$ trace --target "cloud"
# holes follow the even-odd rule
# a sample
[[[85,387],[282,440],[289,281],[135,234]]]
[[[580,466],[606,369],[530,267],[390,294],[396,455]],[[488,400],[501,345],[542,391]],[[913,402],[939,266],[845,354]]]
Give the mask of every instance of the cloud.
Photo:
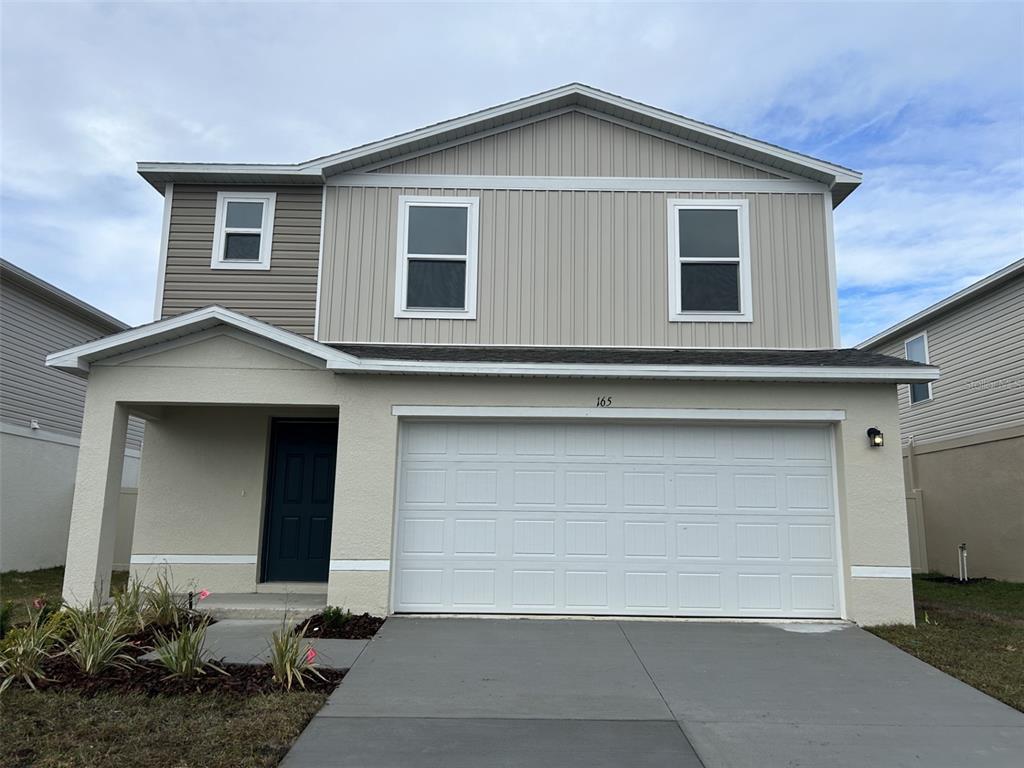
[[[577,80],[864,171],[866,183],[835,212],[844,339],[855,341],[1019,256],[1022,251],[1024,159],[1024,8],[1011,4],[452,4],[8,4],[2,30],[2,240],[4,256],[132,323],[150,319],[162,198],[134,174],[136,160],[296,162]]]

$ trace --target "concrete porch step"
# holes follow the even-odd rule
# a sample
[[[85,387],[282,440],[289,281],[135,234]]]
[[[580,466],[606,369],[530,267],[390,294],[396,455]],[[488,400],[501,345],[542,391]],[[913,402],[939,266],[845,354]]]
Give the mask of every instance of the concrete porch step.
[[[296,622],[318,613],[326,607],[326,593],[288,592],[290,593],[215,593],[195,605],[198,609],[216,619],[254,619]]]

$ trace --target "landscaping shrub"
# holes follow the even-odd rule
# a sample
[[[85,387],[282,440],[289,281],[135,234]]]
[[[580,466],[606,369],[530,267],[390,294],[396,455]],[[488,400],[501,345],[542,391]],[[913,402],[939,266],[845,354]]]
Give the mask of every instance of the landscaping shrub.
[[[323,680],[323,677],[314,665],[316,650],[305,640],[304,633],[296,634],[283,622],[281,629],[273,633],[270,643],[270,662],[275,682],[290,690],[295,682],[305,690],[307,677],[311,675]]]
[[[190,681],[197,676],[206,674],[207,668],[223,674],[228,674],[224,670],[204,659],[205,642],[208,620],[204,619],[193,625],[185,624],[174,634],[167,636],[160,632],[156,632],[156,645],[155,650],[159,663],[169,670],[168,678],[179,678]]]
[[[187,595],[177,593],[170,579],[163,574],[159,574],[152,585],[144,590],[143,612],[146,623],[165,628],[172,627],[178,627],[190,614]]]
[[[322,611],[323,625],[327,628],[335,630],[339,630],[345,626],[352,618],[353,614],[350,610],[335,606],[328,606]]]
[[[149,590],[137,578],[131,577],[123,588],[114,593],[112,599],[112,606],[123,633],[130,634],[141,632],[146,629],[148,623],[146,606]]]
[[[45,614],[40,610],[35,613],[30,613],[30,621],[24,625],[11,629],[0,643],[0,692],[4,691],[14,680],[21,679],[34,690],[36,681],[44,679],[43,662],[50,657],[52,649],[57,642],[65,622],[62,615],[52,612]]]
[[[127,638],[122,631],[121,617],[112,607],[90,606],[83,608],[67,608],[62,614],[67,620],[67,636],[63,638],[64,652],[84,674],[93,676],[111,667],[128,668],[135,660],[126,652],[130,647]]]

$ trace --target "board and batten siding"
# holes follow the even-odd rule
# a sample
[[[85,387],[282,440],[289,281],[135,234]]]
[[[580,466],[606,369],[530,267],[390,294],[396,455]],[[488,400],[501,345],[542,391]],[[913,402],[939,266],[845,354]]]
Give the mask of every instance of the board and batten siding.
[[[173,187],[165,278],[161,307],[164,318],[216,304],[302,335],[312,336],[314,329],[322,199],[322,186],[272,187],[183,185]],[[211,268],[217,192],[226,189],[233,191],[273,191],[277,193],[270,270],[216,270]]]
[[[682,178],[777,179],[785,177],[741,162],[704,151],[582,112],[571,111],[446,148],[403,159],[375,169],[375,173],[570,176],[663,177]]]
[[[1024,278],[1018,278],[904,333],[899,338],[875,347],[874,351],[905,358],[904,342],[927,331],[929,362],[941,369],[941,378],[932,383],[932,399],[911,405],[908,385],[899,386],[900,429],[905,440],[912,436],[917,444],[968,436],[981,431],[1024,426]]]
[[[327,187],[319,334],[321,341],[461,344],[674,346],[821,348],[831,347],[831,311],[828,272],[825,195],[809,193],[694,193]],[[669,323],[668,318],[668,199],[746,198],[750,203],[753,323]],[[393,317],[398,201],[400,195],[474,196],[480,199],[478,309],[476,320],[411,319]]]
[[[27,429],[35,419],[41,431],[58,433],[77,438],[81,432],[87,380],[44,366],[47,355],[117,332],[117,328],[96,322],[14,279],[0,280],[0,422]],[[145,423],[133,418],[129,423],[127,442],[128,448],[139,449]]]

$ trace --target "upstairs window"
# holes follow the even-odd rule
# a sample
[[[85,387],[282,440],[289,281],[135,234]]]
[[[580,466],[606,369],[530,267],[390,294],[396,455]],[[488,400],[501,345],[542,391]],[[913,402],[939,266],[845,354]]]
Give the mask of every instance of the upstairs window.
[[[477,198],[427,197],[400,196],[399,200],[398,261],[396,271],[395,317],[415,318],[476,319],[476,297],[478,202]]]
[[[928,345],[926,332],[905,341],[905,359],[925,364],[929,363]],[[931,382],[915,383],[909,385],[910,403],[914,404],[932,400]]]
[[[677,322],[748,322],[752,321],[748,205],[746,200],[669,200],[669,320]]]
[[[216,219],[211,267],[215,269],[265,270],[270,269],[270,264],[276,194],[272,192],[219,192],[217,196]]]

